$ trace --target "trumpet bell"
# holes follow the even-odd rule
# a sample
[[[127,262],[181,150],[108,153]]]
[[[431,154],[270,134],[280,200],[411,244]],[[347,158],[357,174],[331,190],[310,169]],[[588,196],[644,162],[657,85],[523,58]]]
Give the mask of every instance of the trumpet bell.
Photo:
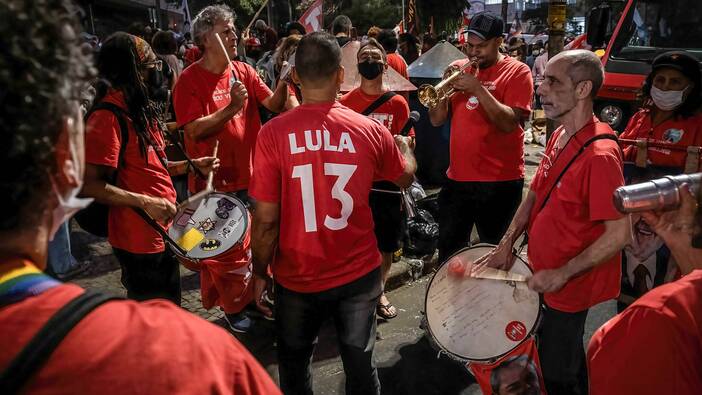
[[[429,84],[425,84],[420,86],[417,93],[420,103],[424,106],[428,108],[433,108],[438,104],[439,100],[439,94],[435,87]]]

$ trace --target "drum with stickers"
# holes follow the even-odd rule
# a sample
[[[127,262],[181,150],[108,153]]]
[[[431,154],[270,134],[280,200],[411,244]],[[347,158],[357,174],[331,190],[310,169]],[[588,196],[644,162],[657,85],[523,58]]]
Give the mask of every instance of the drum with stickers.
[[[236,197],[226,193],[212,192],[199,199],[187,201],[184,206],[180,207],[168,232],[169,235],[183,251],[174,250],[182,264],[192,270],[199,271],[203,260],[215,259],[225,263],[228,254],[241,253],[241,249],[247,247],[245,241],[248,236],[248,230],[250,219],[246,205]]]
[[[531,337],[538,325],[540,317],[540,295],[528,288],[525,280],[531,275],[532,271],[526,262],[518,256],[510,272],[499,271],[492,269],[485,271],[477,278],[470,274],[470,269],[473,262],[493,249],[492,245],[480,244],[460,251],[442,263],[428,285],[425,302],[425,327],[430,341],[441,351],[453,359],[463,363],[470,362],[485,362],[494,361],[510,352]],[[448,269],[452,267],[464,268],[465,272]]]

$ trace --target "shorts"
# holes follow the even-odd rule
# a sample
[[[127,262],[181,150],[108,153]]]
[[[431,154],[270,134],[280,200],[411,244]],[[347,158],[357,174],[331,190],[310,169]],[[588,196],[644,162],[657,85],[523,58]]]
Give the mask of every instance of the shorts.
[[[371,191],[369,198],[369,202],[375,226],[374,231],[380,252],[385,253],[392,253],[398,250],[401,246],[405,226],[404,215],[402,211],[402,201],[400,193],[394,193]]]

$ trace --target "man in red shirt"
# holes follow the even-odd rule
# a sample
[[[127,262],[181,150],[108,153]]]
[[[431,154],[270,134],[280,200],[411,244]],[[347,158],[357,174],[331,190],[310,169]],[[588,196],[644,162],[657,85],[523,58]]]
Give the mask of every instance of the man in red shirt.
[[[337,328],[339,347],[344,362],[347,394],[368,394],[381,392],[372,355],[376,333],[375,310],[382,290],[379,266],[381,259],[373,232],[373,223],[368,197],[374,179],[392,180],[398,186],[405,187],[411,184],[416,166],[407,137],[393,136],[381,124],[339,104],[335,99],[342,83],[341,50],[334,37],[327,33],[317,32],[304,36],[298,45],[293,80],[301,86],[303,101],[302,105],[270,121],[263,127],[257,142],[251,194],[256,201],[252,230],[252,248],[254,264],[255,298],[259,308],[267,314],[272,314],[260,298],[269,279],[269,265],[275,279],[275,314],[280,383],[284,393],[312,393],[310,363],[317,335],[323,322],[333,316]]]
[[[404,225],[403,216],[401,211],[402,205],[400,190],[389,180],[374,182],[372,191],[369,197],[370,205],[373,216],[375,234],[382,257],[381,274],[384,285],[391,266],[393,253],[399,249],[403,234]],[[383,88],[383,75],[388,66],[387,59],[384,49],[376,40],[371,38],[359,48],[358,57],[358,67],[361,78],[361,86],[347,93],[340,99],[340,103],[359,113],[363,113],[388,92]],[[403,97],[395,94],[388,98],[379,106],[367,115],[383,124],[394,135],[399,134],[409,117],[409,106]],[[396,308],[391,304],[383,292],[380,299],[377,310],[379,316],[386,319],[394,318],[397,314]]]
[[[387,64],[400,74],[404,79],[409,79],[407,68],[407,64],[403,58],[397,53],[398,43],[398,39],[396,33],[393,29],[383,29],[378,35],[377,40],[383,47],[387,54]]]
[[[648,292],[625,310],[606,323],[594,333],[588,348],[588,368],[591,395],[627,394],[674,394],[689,395],[698,394],[702,388],[702,299],[702,250],[693,245],[693,239],[699,239],[700,225],[696,198],[686,187],[681,194],[682,204],[680,209],[660,215],[653,213],[643,213],[645,220],[669,247],[683,276],[677,281],[660,286]]]
[[[463,66],[468,62],[475,62],[480,67],[476,77],[468,69],[451,84],[458,91],[452,97],[429,110],[430,122],[435,126],[441,126],[448,118],[450,105],[451,111],[450,161],[447,175],[449,179],[443,186],[439,196],[439,260],[443,261],[468,243],[472,229],[475,224],[481,242],[496,243],[500,240],[521,200],[524,180],[523,137],[523,122],[529,116],[533,90],[531,74],[526,65],[498,52],[503,40],[504,23],[499,16],[486,12],[475,15],[471,20],[466,47],[468,58],[454,62],[452,68]]]
[[[84,292],[79,286],[59,283],[41,272],[46,263],[48,241],[58,226],[69,218],[81,204],[77,198],[83,178],[83,123],[78,99],[91,75],[92,60],[81,49],[73,3],[61,0],[7,0],[0,9],[0,47],[8,49],[2,60],[12,72],[0,74],[0,85],[4,87],[0,103],[4,141],[0,158],[4,212],[0,224],[0,323],[3,334],[0,338],[0,387],[5,394],[10,382],[15,381],[21,393],[50,394],[144,393],[153,394],[276,394],[280,392],[267,374],[246,349],[224,330],[161,299],[142,303],[134,301],[110,301],[98,307],[81,320],[59,343],[43,364],[33,366],[27,379],[19,381],[20,375],[6,376],[7,370],[29,342],[56,312]],[[33,37],[24,46],[11,44],[24,37]],[[34,92],[40,92],[29,101],[23,100]]]
[[[281,112],[288,98],[287,84],[279,84],[275,92],[271,92],[252,67],[240,61],[227,62],[227,58],[215,34],[219,35],[231,60],[237,56],[237,37],[234,26],[235,14],[227,5],[213,5],[205,8],[195,17],[192,28],[195,42],[204,53],[200,59],[184,70],[176,85],[174,92],[174,105],[178,126],[184,128],[187,153],[192,157],[211,155],[216,141],[220,142],[218,156],[221,160],[221,166],[214,178],[214,189],[223,192],[237,192],[240,198],[248,200],[247,193],[252,167],[253,148],[261,125],[259,110],[259,104],[273,112]],[[189,190],[193,194],[205,188],[205,181],[194,176],[189,178]]]
[[[87,121],[86,148],[86,181],[83,194],[109,206],[108,238],[122,271],[121,279],[129,297],[139,300],[162,297],[179,304],[181,300],[179,264],[158,233],[136,211],[143,211],[156,221],[167,225],[175,214],[176,195],[170,176],[187,173],[189,169],[186,161],[170,162],[165,158],[163,137],[157,126],[157,115],[149,102],[148,90],[141,88],[150,81],[149,75],[160,67],[160,62],[144,39],[122,32],[117,32],[105,40],[98,55],[98,69],[101,80],[98,84],[95,105]],[[211,156],[194,159],[194,164],[207,175],[220,162]],[[99,108],[106,103],[117,107],[117,113]],[[120,118],[128,129],[125,137],[121,128]],[[131,70],[139,70],[139,74],[134,74]]]
[[[526,230],[529,236],[528,258],[534,272],[528,284],[531,289],[544,294],[545,309],[538,335],[538,350],[548,394],[587,394],[587,380],[585,356],[582,344],[585,322],[589,307],[618,296],[621,273],[621,250],[629,239],[629,220],[614,208],[612,192],[623,183],[621,154],[611,128],[593,116],[593,100],[603,81],[603,68],[597,56],[586,50],[574,50],[561,53],[550,60],[546,68],[544,81],[538,90],[547,117],[563,125],[553,133],[527,195],[517,211],[505,235],[496,249],[475,263],[509,270],[514,262],[513,245]]]

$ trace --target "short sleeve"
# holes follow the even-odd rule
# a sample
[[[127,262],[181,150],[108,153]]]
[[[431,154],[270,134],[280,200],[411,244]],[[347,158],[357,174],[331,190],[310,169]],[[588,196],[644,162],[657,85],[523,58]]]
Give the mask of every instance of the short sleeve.
[[[392,135],[388,129],[378,123],[377,126],[380,130],[378,132],[380,135],[380,146],[378,152],[380,153],[378,166],[376,170],[376,179],[394,181],[398,179],[404,174],[405,162],[404,158],[395,143]]]
[[[507,82],[507,87],[503,99],[503,104],[510,107],[520,109],[528,113],[531,111],[531,107],[534,91],[534,87],[532,75],[527,65],[521,65],[516,72]]]
[[[273,95],[272,91],[264,82],[260,77],[253,67],[246,64],[243,65],[246,67],[247,80],[246,87],[249,92],[253,92],[256,99],[257,103],[262,103],[264,100]]]
[[[254,199],[262,201],[275,203],[280,202],[281,196],[281,175],[280,160],[273,136],[272,130],[269,128],[270,122],[261,129],[257,140],[255,150],[252,176],[249,193]]]
[[[615,189],[624,185],[621,159],[611,154],[603,154],[591,157],[588,168],[589,173],[588,182],[589,193],[588,196],[588,204],[590,216],[590,220],[594,221],[611,220],[616,220],[623,216],[615,207],[613,201],[613,194]]]
[[[206,115],[204,104],[201,99],[197,94],[191,82],[193,74],[191,69],[191,73],[183,73],[176,83],[174,90],[173,99],[174,110],[176,115],[176,120],[179,127],[183,126]]]
[[[121,144],[121,132],[118,120],[112,112],[105,110],[96,110],[88,119],[86,124],[85,147],[85,159],[88,164],[107,166],[114,168],[118,168],[119,155]]]
[[[675,393],[672,381],[679,375],[676,354],[673,350],[680,346],[673,341],[677,335],[670,323],[671,318],[651,309],[630,307],[597,330],[590,341],[587,353],[590,395],[627,394],[670,394]]]
[[[631,118],[628,122],[626,127],[619,137],[626,139],[637,139],[640,131],[638,127],[637,128],[640,118],[643,116],[645,116],[643,112],[639,111],[631,117]]]

